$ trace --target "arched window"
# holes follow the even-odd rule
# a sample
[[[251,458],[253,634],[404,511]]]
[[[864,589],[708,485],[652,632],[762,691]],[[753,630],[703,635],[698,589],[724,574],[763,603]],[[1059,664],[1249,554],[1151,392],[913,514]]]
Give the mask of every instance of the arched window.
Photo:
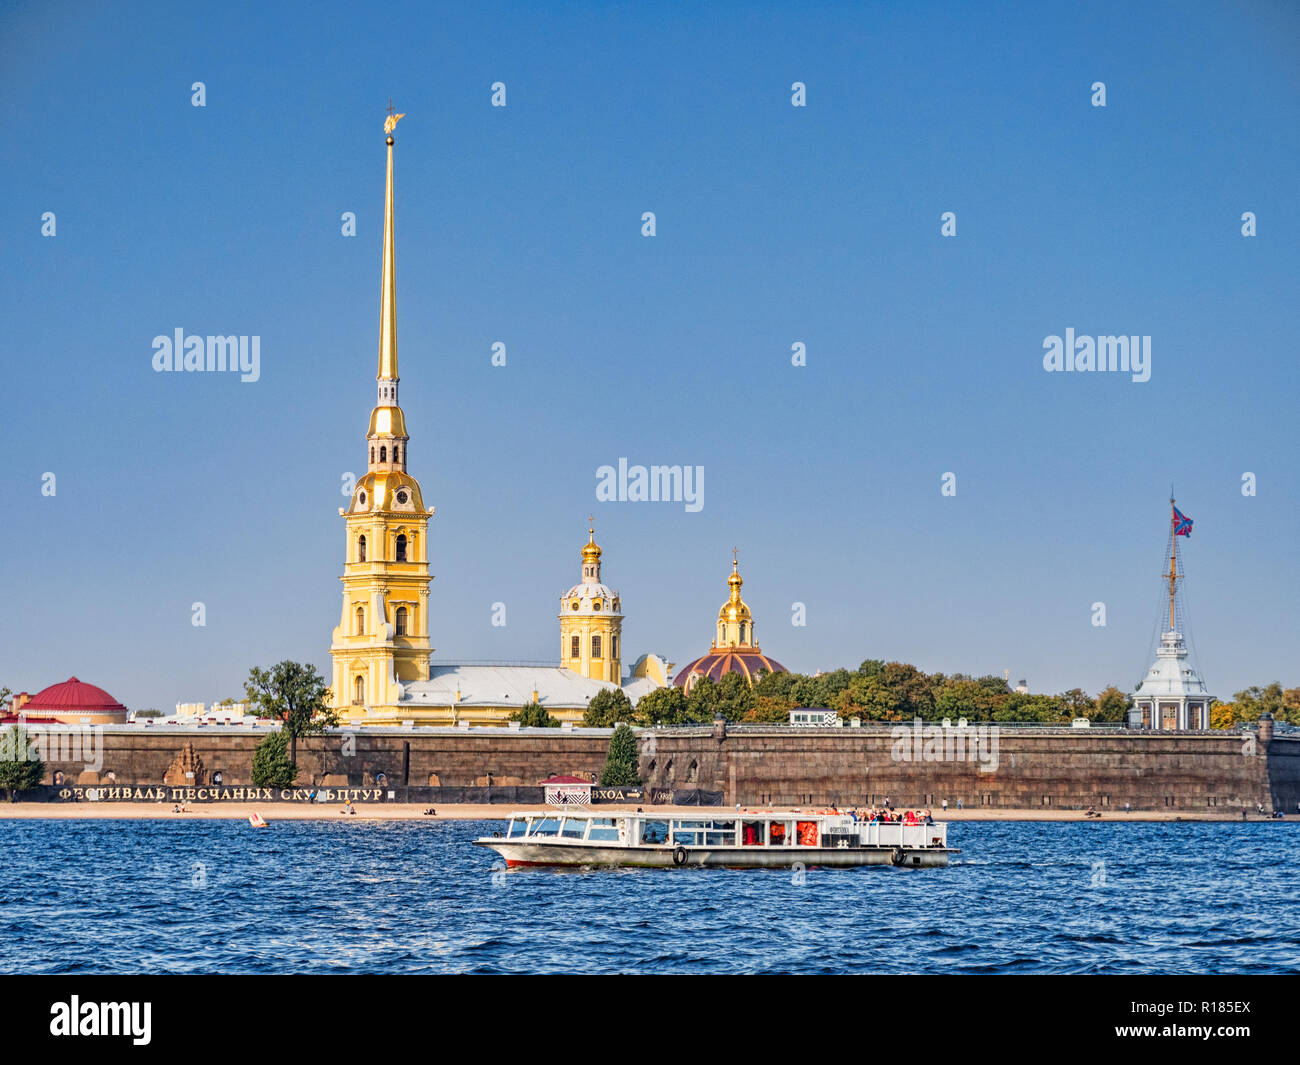
[[[406,607],[399,607],[396,612],[395,617],[395,634],[399,636],[403,636],[407,635],[407,618],[408,616]]]
[[[387,450],[386,446],[381,446],[380,451],[380,462],[387,462]]]
[[[618,635],[611,636],[611,658],[618,658]]]
[[[602,643],[600,635],[593,635],[591,639],[591,654],[592,658],[602,658]]]
[[[407,561],[407,538],[405,534],[399,534],[396,539],[396,561],[403,562]]]
[[[365,683],[363,675],[356,675],[354,682],[353,705],[363,705],[365,700]]]
[[[739,642],[743,644],[746,639],[746,623],[742,621],[739,626]]]
[[[367,560],[366,555],[366,537],[362,534],[358,539],[358,562],[364,562]]]
[[[570,657],[574,659],[580,658],[580,636],[576,635],[571,636]]]
[[[394,463],[400,462],[400,448],[398,445],[394,445],[393,452],[393,459]]]
[[[364,607],[358,606],[355,611],[355,635],[363,635],[365,631],[364,616]]]
[[[373,464],[375,460],[375,450],[373,446],[371,446],[370,451],[370,462]]]

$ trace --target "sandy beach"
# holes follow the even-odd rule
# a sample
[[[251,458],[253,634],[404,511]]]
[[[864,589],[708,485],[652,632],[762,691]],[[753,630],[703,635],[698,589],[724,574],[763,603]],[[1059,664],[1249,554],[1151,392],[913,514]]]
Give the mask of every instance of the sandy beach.
[[[140,802],[12,803],[0,802],[0,819],[192,819],[247,820],[255,811],[268,821],[285,820],[505,820],[515,808],[507,805],[439,804],[434,815],[426,814],[427,804],[370,803],[353,805],[354,814],[344,813],[342,803],[191,803],[183,813],[174,813],[172,802]],[[1200,821],[1242,821],[1240,807],[1200,811],[1104,811],[1099,818],[1088,818],[1085,811],[1030,809],[984,809],[933,811],[934,818],[952,823],[964,821],[1078,821],[1087,820],[1149,822]],[[645,812],[663,816],[686,817],[704,815],[735,816],[735,807],[642,806]],[[741,808],[744,814],[810,812],[796,808]],[[603,813],[637,810],[636,805],[602,805],[591,808]],[[1294,817],[1276,822],[1251,810],[1247,820],[1283,824],[1300,822]]]

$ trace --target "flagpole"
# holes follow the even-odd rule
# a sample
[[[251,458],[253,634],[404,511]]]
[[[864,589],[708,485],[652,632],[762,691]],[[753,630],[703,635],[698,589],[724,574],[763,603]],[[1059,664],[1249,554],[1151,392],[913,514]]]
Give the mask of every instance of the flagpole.
[[[1171,562],[1169,578],[1170,586],[1169,590],[1170,602],[1170,632],[1175,631],[1175,593],[1176,571],[1176,545],[1177,539],[1176,530],[1175,501],[1171,493],[1170,503],[1171,507]]]

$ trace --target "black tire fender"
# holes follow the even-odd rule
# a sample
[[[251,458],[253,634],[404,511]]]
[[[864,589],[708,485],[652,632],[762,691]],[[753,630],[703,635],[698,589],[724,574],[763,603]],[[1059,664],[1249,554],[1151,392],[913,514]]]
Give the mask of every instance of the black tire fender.
[[[674,865],[678,867],[685,865],[688,856],[684,846],[678,845],[674,848],[672,857]]]
[[[895,847],[892,851],[890,856],[891,864],[896,867],[900,867],[904,865],[905,861],[905,855],[902,847]]]

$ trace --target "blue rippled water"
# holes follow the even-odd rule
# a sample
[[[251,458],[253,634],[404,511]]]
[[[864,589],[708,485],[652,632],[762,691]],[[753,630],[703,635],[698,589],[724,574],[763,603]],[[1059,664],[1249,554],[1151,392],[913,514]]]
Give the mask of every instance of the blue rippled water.
[[[670,870],[493,873],[495,855],[468,842],[501,827],[497,822],[279,822],[260,832],[238,821],[103,821],[0,821],[0,972],[86,973],[499,972],[1274,973],[1300,971],[1300,895],[1294,888],[1300,824],[965,823],[950,828],[950,843],[964,850],[946,870],[809,870],[803,879],[788,871]]]

